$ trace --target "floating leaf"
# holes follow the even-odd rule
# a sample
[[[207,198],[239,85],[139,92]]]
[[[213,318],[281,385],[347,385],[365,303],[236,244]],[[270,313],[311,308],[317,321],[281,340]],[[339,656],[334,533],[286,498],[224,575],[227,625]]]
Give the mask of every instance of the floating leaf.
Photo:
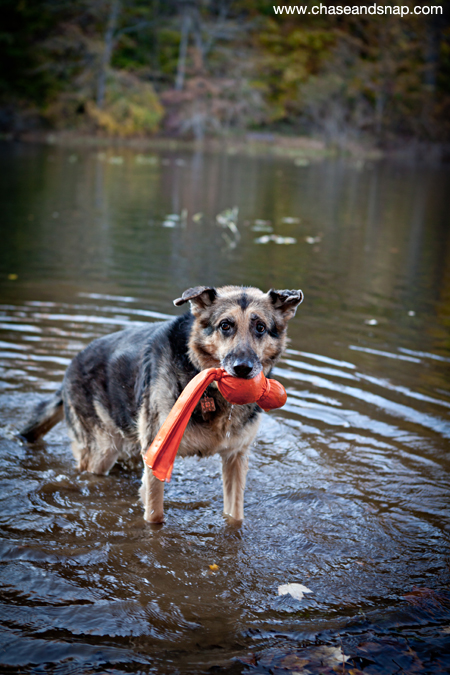
[[[214,564],[209,565],[209,569],[213,572],[215,572],[219,570],[219,566],[218,565],[214,563]]]
[[[272,241],[277,244],[286,245],[298,243],[296,239],[292,237],[283,237],[279,235],[273,234],[271,235],[264,235],[254,240],[258,244],[266,244]]]
[[[254,224],[251,229],[254,231],[268,232],[272,232],[273,228],[270,221],[259,220],[255,220]]]
[[[9,280],[13,281],[18,279],[18,275],[15,273],[12,273],[8,274],[8,280]]]
[[[119,165],[123,164],[124,160],[125,159],[121,156],[113,156],[108,159],[109,163],[115,165]]]
[[[288,245],[297,243],[296,239],[292,237],[284,237],[277,235],[272,235],[272,241],[273,241],[277,244]]]
[[[159,164],[159,160],[157,156],[150,155],[146,155],[138,154],[135,158],[135,162],[136,164],[145,165],[151,165],[155,166]]]
[[[216,218],[217,223],[224,227],[229,227],[229,224],[232,223],[236,226],[239,210],[237,206],[232,208],[226,209],[217,215]]]
[[[294,599],[299,600],[303,599],[304,594],[311,593],[313,592],[305,586],[301,584],[295,583],[290,584],[280,585],[278,588],[278,595],[282,596],[283,595],[291,595]]]
[[[197,222],[201,221],[203,217],[203,213],[199,212],[195,214],[192,217],[193,222]]]

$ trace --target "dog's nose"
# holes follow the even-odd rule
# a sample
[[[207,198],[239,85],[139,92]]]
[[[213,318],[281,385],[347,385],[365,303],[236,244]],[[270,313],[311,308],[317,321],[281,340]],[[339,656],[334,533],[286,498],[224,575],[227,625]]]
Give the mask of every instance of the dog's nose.
[[[233,370],[237,377],[242,378],[247,378],[252,370],[254,365],[252,361],[248,360],[236,360],[233,365]]]

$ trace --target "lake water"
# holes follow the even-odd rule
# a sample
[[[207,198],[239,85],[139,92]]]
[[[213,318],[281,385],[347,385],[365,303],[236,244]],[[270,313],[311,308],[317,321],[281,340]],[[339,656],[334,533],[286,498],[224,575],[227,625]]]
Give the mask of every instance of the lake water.
[[[449,509],[450,449],[450,170],[446,168],[330,160],[297,166],[292,160],[163,151],[142,156],[128,149],[78,150],[5,143],[0,150],[1,243],[0,252],[0,499],[0,673],[154,673],[173,674],[444,673],[450,669]],[[286,408],[266,414],[250,459],[244,524],[232,526],[222,516],[220,459],[178,461],[166,493],[166,524],[157,527],[144,523],[137,495],[141,474],[116,467],[107,478],[77,473],[63,423],[32,447],[21,443],[14,435],[33,405],[58,387],[70,359],[93,339],[133,323],[150,322],[179,313],[171,302],[190,286],[232,284],[302,289],[306,297],[290,327],[291,345],[273,375],[289,390]],[[300,600],[277,593],[280,584],[304,584],[310,591]],[[295,243],[276,243],[270,235],[291,238]]]

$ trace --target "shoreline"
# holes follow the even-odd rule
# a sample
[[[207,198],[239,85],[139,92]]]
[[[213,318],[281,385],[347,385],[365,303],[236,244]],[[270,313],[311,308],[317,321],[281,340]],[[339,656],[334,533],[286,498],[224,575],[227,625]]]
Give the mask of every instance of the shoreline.
[[[119,137],[68,131],[41,131],[18,134],[6,133],[0,134],[0,142],[16,142],[73,148],[93,148],[97,149],[116,148],[127,148],[141,152],[162,150],[171,151],[224,153],[229,155],[268,156],[290,159],[298,166],[305,166],[311,162],[342,158],[359,162],[378,161],[385,159],[409,163],[446,164],[450,162],[450,144],[436,143],[427,143],[415,140],[398,140],[389,149],[383,149],[367,144],[349,141],[340,146],[328,144],[322,139],[305,136],[289,136],[281,134],[256,132],[249,132],[244,135],[232,135],[220,138],[208,137],[202,140],[176,138],[168,136],[138,137]]]

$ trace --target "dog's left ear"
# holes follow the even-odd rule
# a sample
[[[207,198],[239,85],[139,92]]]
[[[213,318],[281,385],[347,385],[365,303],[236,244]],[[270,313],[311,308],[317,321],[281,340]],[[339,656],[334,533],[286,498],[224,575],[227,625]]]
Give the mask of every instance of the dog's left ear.
[[[302,290],[276,290],[272,289],[268,291],[268,295],[275,309],[277,309],[281,311],[285,320],[286,321],[292,318],[295,314],[298,306],[303,300],[304,296]]]
[[[191,288],[184,291],[181,297],[176,299],[173,301],[175,306],[180,306],[190,300],[192,310],[194,314],[198,311],[210,306],[214,301],[217,296],[216,288],[203,286],[199,286],[197,287]]]

